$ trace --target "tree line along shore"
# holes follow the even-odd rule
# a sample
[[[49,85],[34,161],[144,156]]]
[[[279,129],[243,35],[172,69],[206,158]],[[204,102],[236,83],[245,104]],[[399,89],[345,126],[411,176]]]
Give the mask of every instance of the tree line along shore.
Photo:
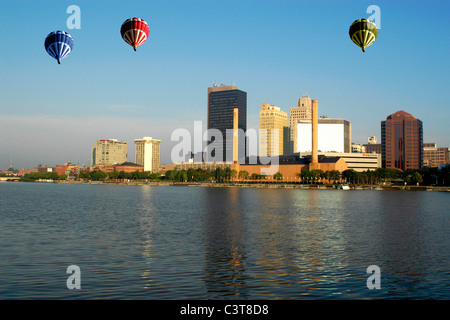
[[[70,175],[59,175],[55,172],[34,172],[23,175],[19,181],[28,182],[50,181],[61,182],[118,183],[175,184],[179,185],[184,184],[228,184],[240,185],[244,184],[281,185],[302,185],[332,187],[338,184],[345,183],[355,187],[369,186],[402,187],[413,186],[417,187],[450,186],[450,164],[441,169],[435,168],[413,169],[403,171],[396,169],[377,168],[376,170],[359,172],[349,169],[342,172],[335,170],[331,171],[313,170],[303,170],[297,173],[296,177],[284,177],[279,171],[272,176],[254,174],[250,175],[246,170],[237,172],[229,168],[212,170],[204,169],[171,170],[162,175],[156,173],[135,171],[130,173],[114,171],[108,173],[98,170]]]

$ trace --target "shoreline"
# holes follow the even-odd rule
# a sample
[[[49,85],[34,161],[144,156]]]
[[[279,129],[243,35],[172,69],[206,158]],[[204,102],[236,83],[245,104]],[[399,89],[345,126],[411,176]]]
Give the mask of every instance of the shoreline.
[[[245,188],[272,189],[299,189],[336,190],[341,190],[337,188],[338,184],[333,185],[311,184],[279,183],[256,183],[232,182],[222,183],[200,182],[175,182],[153,181],[146,182],[142,181],[136,182],[106,181],[54,181],[53,183],[70,184],[103,185],[115,185],[166,186],[193,187],[223,187],[232,188],[230,187]],[[375,185],[349,185],[351,190],[343,190],[341,191],[362,190],[367,190],[388,191],[392,190],[401,191],[433,191],[450,192],[450,186],[413,186]],[[40,182],[43,183],[51,183],[53,182]]]

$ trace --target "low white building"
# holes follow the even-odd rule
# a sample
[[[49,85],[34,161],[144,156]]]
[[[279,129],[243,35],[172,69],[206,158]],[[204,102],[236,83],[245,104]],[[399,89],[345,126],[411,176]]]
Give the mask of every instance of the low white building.
[[[328,157],[340,157],[344,159],[348,166],[348,169],[353,169],[358,172],[370,170],[376,170],[377,168],[381,168],[382,164],[381,160],[381,154],[373,153],[351,153],[329,152],[319,152],[318,155],[324,155]],[[311,154],[309,151],[304,153],[300,153],[300,156],[306,156]]]

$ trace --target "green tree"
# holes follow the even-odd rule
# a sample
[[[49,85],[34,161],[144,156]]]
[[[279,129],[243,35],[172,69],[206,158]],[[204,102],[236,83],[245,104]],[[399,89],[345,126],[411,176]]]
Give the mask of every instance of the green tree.
[[[301,179],[303,184],[304,183],[308,181],[310,177],[310,173],[308,169],[304,168],[302,168],[300,173],[297,173],[297,177],[298,175]]]
[[[79,177],[81,179],[90,179],[90,173],[88,172],[80,172]]]
[[[113,171],[108,173],[108,178],[113,180],[118,178],[119,176],[119,172],[115,170]]]
[[[328,170],[324,172],[322,176],[323,178],[327,180],[327,182],[329,182],[330,176],[330,171]]]
[[[239,171],[239,175],[238,173],[239,178],[246,179],[249,177],[249,172],[245,170],[243,170]]]
[[[90,172],[91,181],[92,180],[97,181],[104,180],[107,176],[108,175],[104,172],[99,170],[97,170]]]
[[[276,180],[283,180],[283,174],[282,176],[281,172],[278,172],[274,174],[273,178]]]
[[[335,184],[338,179],[339,181],[340,176],[340,172],[337,170],[333,170],[331,171],[330,172],[330,180],[334,180],[333,181]]]
[[[351,183],[355,183],[358,177],[358,173],[353,169],[348,169],[342,172],[342,178],[346,180],[347,182]]]
[[[170,170],[165,173],[165,178],[168,180],[175,180],[175,179],[177,172],[176,170]]]
[[[443,185],[450,185],[450,164],[448,164],[440,170],[439,175],[439,182],[440,180]]]
[[[413,185],[422,183],[423,181],[422,175],[417,171],[413,172],[415,173],[410,173],[406,178],[408,184],[412,184]]]
[[[157,173],[149,173],[148,179],[155,180],[157,180],[159,178],[159,174]]]
[[[324,179],[325,173],[324,171],[320,169],[316,169],[315,171],[316,171],[317,176],[319,180],[322,179]]]

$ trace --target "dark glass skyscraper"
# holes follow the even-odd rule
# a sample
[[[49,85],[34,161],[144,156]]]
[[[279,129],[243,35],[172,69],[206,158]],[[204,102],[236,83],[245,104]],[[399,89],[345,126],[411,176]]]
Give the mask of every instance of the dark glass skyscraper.
[[[423,136],[422,121],[408,113],[403,111],[400,111],[388,116],[385,121],[381,121],[382,151],[382,168],[396,168],[401,170],[414,169],[418,169],[422,167],[423,159]]]
[[[238,89],[235,85],[229,86],[214,86],[208,88],[208,128],[209,132],[208,141],[208,157],[207,162],[213,159],[217,162],[233,162],[233,132],[234,110],[236,107],[238,110],[238,127],[239,131],[238,138],[238,157],[239,163],[246,155],[246,144],[245,133],[247,129],[247,93]],[[214,133],[212,129],[217,129],[221,134],[222,143],[220,143]]]

